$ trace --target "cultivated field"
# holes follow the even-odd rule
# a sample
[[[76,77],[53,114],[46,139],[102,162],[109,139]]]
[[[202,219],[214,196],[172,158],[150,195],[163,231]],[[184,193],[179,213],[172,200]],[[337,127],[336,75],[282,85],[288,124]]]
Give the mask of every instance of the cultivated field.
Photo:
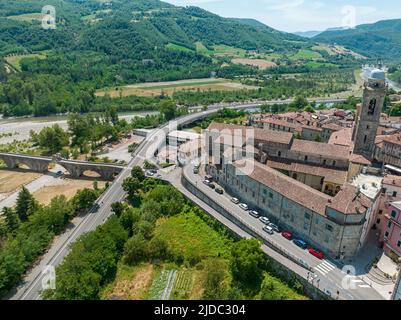
[[[257,87],[250,86],[224,79],[216,79],[208,78],[206,79],[194,79],[168,82],[146,83],[110,88],[100,90],[95,94],[98,96],[104,96],[107,94],[112,97],[140,96],[157,96],[162,94],[171,95],[175,92],[184,90],[191,91],[232,91],[244,89],[257,89]]]
[[[240,58],[236,58],[231,61],[232,63],[237,64],[248,65],[257,67],[262,70],[268,69],[269,68],[274,67],[277,65],[275,63],[267,60],[262,59],[258,59]]]

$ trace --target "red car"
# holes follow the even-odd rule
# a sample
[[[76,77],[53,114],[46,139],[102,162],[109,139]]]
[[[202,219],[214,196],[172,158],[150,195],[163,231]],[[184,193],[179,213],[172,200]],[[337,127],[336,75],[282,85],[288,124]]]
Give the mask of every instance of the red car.
[[[312,248],[310,248],[309,251],[309,253],[321,260],[324,259],[324,253],[319,251]]]
[[[292,240],[293,236],[293,234],[291,232],[287,231],[283,231],[282,234],[283,237],[289,240]]]

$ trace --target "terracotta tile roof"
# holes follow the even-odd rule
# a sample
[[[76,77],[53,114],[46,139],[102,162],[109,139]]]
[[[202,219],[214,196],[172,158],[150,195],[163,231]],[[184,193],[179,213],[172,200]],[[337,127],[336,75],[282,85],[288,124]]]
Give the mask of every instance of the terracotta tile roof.
[[[383,185],[393,185],[399,187],[401,187],[401,176],[387,175],[386,175],[383,180]]]
[[[329,207],[335,210],[345,214],[355,214],[362,213],[366,212],[367,208],[372,207],[372,201],[365,195],[358,191],[358,188],[348,183],[346,183],[337,194],[328,206]]]
[[[231,131],[231,134],[242,134],[242,136],[247,136],[247,130],[253,130],[254,134],[254,139],[267,142],[271,142],[284,144],[289,145],[293,138],[293,134],[291,133],[263,129],[255,128],[251,126],[247,126],[235,125],[218,123],[212,122],[208,128],[209,131],[215,130],[224,133],[222,134],[227,134]]]
[[[334,131],[339,131],[343,129],[343,127],[334,123],[329,123],[322,126],[323,129],[328,129]]]
[[[322,215],[325,215],[326,206],[332,197],[320,192],[277,171],[255,161],[253,161],[254,168],[252,173],[247,175],[251,178],[279,193],[283,196],[313,211]],[[233,165],[240,171],[245,162],[247,166],[251,165],[248,160],[242,160],[240,161],[235,161]],[[244,174],[248,174],[245,170]]]
[[[304,154],[309,154],[337,159],[349,159],[350,155],[350,148],[345,146],[336,145],[316,142],[312,141],[301,140],[295,139],[291,147],[291,150],[297,152]]]
[[[397,145],[401,145],[401,134],[395,134],[393,135],[384,137],[383,141],[386,143],[396,144]]]
[[[366,156],[356,154],[352,154],[350,157],[350,162],[358,164],[366,165],[370,165],[372,164],[370,160],[365,157]]]
[[[269,160],[267,163],[268,166],[275,169],[284,170],[301,173],[312,175],[320,177],[324,177],[325,182],[330,182],[341,185],[345,183],[347,179],[348,171],[342,170],[338,170],[324,167],[320,166],[315,166],[301,163],[291,162],[282,162]]]
[[[352,146],[352,129],[350,128],[345,128],[333,133],[330,137],[328,143],[329,144],[345,146]]]
[[[293,123],[283,120],[272,118],[266,118],[268,119],[263,119],[259,122],[266,123],[267,123],[279,125],[296,129],[301,127],[301,125],[299,124]]]

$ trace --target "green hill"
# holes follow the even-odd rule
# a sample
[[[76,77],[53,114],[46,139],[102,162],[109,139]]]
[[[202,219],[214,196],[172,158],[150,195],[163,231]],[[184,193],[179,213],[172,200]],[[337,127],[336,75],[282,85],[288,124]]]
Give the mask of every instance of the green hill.
[[[320,34],[313,38],[313,40],[326,43],[332,44],[336,43],[344,46],[358,53],[374,58],[380,57],[388,59],[397,58],[401,55],[401,19],[396,20],[387,20],[376,22],[378,23],[360,25],[353,29],[331,31],[327,31]]]
[[[0,55],[18,51],[66,47],[73,50],[77,45],[82,48],[82,43],[87,43],[86,49],[101,49],[107,53],[114,50],[114,44],[118,43],[121,52],[121,46],[134,47],[142,47],[139,51],[143,53],[144,46],[151,48],[172,43],[195,49],[195,42],[201,42],[206,46],[223,44],[248,50],[263,49],[280,51],[291,51],[299,48],[307,42],[296,36],[280,32],[259,23],[246,23],[231,19],[222,18],[196,7],[178,7],[156,0],[116,0],[109,2],[90,0],[85,1],[77,0],[23,0],[13,0],[0,4],[0,27],[2,31],[0,35]],[[43,5],[55,5],[58,23],[56,32],[51,33],[57,35],[48,37],[50,33],[40,29],[40,19],[32,19],[26,15],[39,14]],[[112,49],[100,48],[94,44],[98,41],[104,41]],[[79,33],[78,37],[74,37],[72,33]]]

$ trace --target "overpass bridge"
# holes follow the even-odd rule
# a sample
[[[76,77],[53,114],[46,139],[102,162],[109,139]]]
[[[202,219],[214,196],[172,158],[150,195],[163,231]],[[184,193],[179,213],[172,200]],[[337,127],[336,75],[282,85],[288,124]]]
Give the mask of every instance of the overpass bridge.
[[[81,177],[85,171],[92,171],[98,173],[104,180],[110,180],[121,172],[125,167],[121,165],[99,163],[80,161],[62,159],[56,158],[36,156],[8,153],[0,153],[0,160],[3,160],[8,168],[13,169],[22,164],[28,167],[32,171],[43,173],[48,171],[48,167],[50,163],[56,163],[66,169],[72,177],[77,178]]]

